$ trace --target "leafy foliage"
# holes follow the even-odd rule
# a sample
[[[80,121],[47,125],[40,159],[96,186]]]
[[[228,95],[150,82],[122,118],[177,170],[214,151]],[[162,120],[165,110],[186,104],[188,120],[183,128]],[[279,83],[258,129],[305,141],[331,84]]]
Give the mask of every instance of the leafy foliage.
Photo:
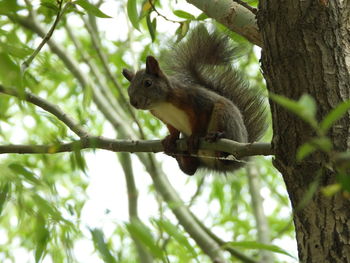
[[[120,74],[122,68],[142,64],[149,52],[160,54],[166,40],[170,38],[179,41],[186,36],[192,22],[211,23],[205,14],[176,6],[169,1],[120,1],[111,1],[63,0],[68,6],[50,40],[57,46],[47,43],[24,73],[20,66],[34,51],[42,40],[38,35],[41,27],[46,34],[54,21],[59,10],[57,0],[45,0],[41,2],[4,0],[0,3],[0,84],[14,87],[21,91],[25,89],[57,105],[93,134],[115,136],[121,139],[140,138],[140,132],[135,124],[135,120],[139,122],[145,138],[160,138],[166,135],[165,127],[146,112],[133,112],[134,118],[129,114],[126,89],[127,83]],[[142,198],[138,199],[140,215],[129,213],[130,219],[113,218],[107,210],[98,218],[98,208],[109,204],[98,204],[88,216],[97,218],[95,225],[84,218],[84,211],[89,209],[93,197],[89,192],[93,179],[109,172],[101,164],[96,176],[91,170],[96,158],[77,147],[72,153],[49,155],[2,155],[0,161],[1,176],[0,181],[0,235],[6,238],[0,240],[0,261],[7,260],[20,262],[16,252],[20,250],[32,262],[50,261],[59,262],[85,262],[81,256],[91,257],[96,262],[140,262],[140,254],[157,262],[210,262],[207,257],[171,212],[171,208],[179,204],[167,203],[161,199],[151,183],[142,181],[146,170],[152,175],[147,158],[141,155],[131,157],[136,184],[132,192],[129,184],[124,202],[129,202],[130,210],[137,210],[132,205],[139,191]],[[168,159],[163,167],[183,199],[202,223],[225,241],[242,242],[256,240],[256,223],[247,186],[247,173],[245,169],[233,175],[186,178],[175,169],[170,169],[175,162]],[[77,137],[57,118],[37,107],[0,93],[0,144],[52,144],[71,141]],[[272,167],[269,159],[259,158],[255,161],[261,180],[262,187],[253,191],[264,192],[264,198],[272,204],[266,212],[272,239],[280,240],[292,235],[293,227],[290,223],[289,202],[280,177]],[[257,65],[257,54],[248,42],[233,35],[234,40],[245,46],[245,55],[236,63],[242,72],[249,72],[249,80],[253,86],[264,86]],[[321,124],[324,133],[348,106],[342,106]],[[113,201],[108,210],[118,210],[118,215],[125,213],[122,202],[116,196],[108,196]],[[123,185],[123,176],[133,172],[124,167],[119,167],[111,173],[118,178],[118,185]],[[106,72],[103,61],[99,57],[99,51],[106,55],[108,68],[113,72],[113,79]],[[99,38],[96,43],[92,43],[92,34],[86,29],[89,25]],[[258,258],[256,250],[243,251],[247,256]],[[90,249],[79,250],[80,241],[90,245]],[[156,213],[147,213],[147,206],[157,208]],[[255,244],[254,249],[277,248],[270,246],[260,247]],[[157,162],[155,169],[161,171],[161,164]],[[112,162],[119,163],[115,155]],[[131,24],[121,18],[126,16]],[[271,131],[266,136],[267,141],[271,136]],[[309,113],[308,119],[312,119],[313,115]]]

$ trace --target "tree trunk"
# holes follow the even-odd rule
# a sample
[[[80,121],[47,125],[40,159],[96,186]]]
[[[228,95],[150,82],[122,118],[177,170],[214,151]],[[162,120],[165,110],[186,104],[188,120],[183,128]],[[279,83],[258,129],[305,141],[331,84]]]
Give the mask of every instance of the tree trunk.
[[[297,100],[302,94],[307,93],[314,97],[318,106],[317,116],[319,121],[338,104],[350,98],[350,0],[320,0],[316,1],[308,0],[260,0],[259,6],[258,23],[263,39],[262,67],[269,91],[278,94]],[[297,162],[295,158],[298,147],[309,140],[315,133],[310,126],[275,103],[271,102],[274,135],[273,141],[276,157],[274,164],[283,175],[292,204],[294,212],[294,219],[300,262],[316,263],[323,262],[341,263],[350,262],[350,201],[340,193],[330,197],[326,197],[319,191],[321,187],[335,182],[335,172],[325,166],[327,162],[327,155],[319,153],[313,154],[301,162]],[[337,151],[344,151],[350,149],[350,116],[349,111],[328,133]],[[308,202],[300,207],[300,203],[306,199],[306,194],[311,194],[310,185],[317,181],[319,186]]]

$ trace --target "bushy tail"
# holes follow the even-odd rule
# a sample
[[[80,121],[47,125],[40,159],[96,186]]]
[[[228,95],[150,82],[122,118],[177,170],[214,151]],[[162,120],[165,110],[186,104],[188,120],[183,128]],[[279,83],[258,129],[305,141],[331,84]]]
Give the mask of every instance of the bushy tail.
[[[193,29],[186,39],[176,44],[167,56],[168,60],[166,64],[167,69],[172,74],[190,83],[198,84],[219,94],[231,100],[240,110],[243,116],[249,136],[248,141],[253,142],[259,140],[267,129],[267,114],[266,103],[261,91],[250,88],[248,84],[243,80],[240,73],[233,67],[232,63],[237,49],[232,43],[229,37],[224,34],[217,31],[209,32],[202,24]]]

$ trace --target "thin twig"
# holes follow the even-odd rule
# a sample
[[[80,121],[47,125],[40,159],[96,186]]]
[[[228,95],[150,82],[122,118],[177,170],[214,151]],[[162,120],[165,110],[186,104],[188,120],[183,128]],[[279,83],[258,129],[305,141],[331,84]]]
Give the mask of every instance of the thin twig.
[[[0,93],[2,93],[13,96],[18,98],[29,102],[33,104],[54,115],[55,116],[65,124],[76,134],[80,137],[86,137],[88,136],[88,132],[72,118],[69,116],[64,112],[56,105],[49,102],[37,96],[32,93],[25,91],[24,93],[22,92],[17,92],[16,90],[9,88],[7,88],[0,84]]]
[[[197,197],[201,194],[203,185],[204,185],[205,179],[207,177],[203,176],[202,177],[199,182],[197,186],[196,192],[193,194],[189,202],[188,207],[190,208],[194,203]]]
[[[178,219],[180,223],[199,246],[213,261],[224,262],[221,249],[217,245],[198,225],[193,219],[189,210],[183,205],[183,202],[164,174],[156,163],[154,156],[151,154],[145,155],[141,153],[137,154],[147,171],[151,177],[157,192],[159,193]],[[67,55],[52,39],[48,42],[52,51],[59,56],[67,67],[78,80],[83,88],[90,84],[90,79],[85,76],[80,70],[75,60],[67,56]],[[100,98],[95,90],[93,89],[96,94],[94,94],[94,101],[98,107],[112,124],[123,138],[133,137],[134,133],[133,130],[128,130],[128,126],[121,125],[124,120],[120,121],[118,115],[110,111]],[[35,32],[43,37],[45,34],[38,23],[35,19],[23,19],[23,17],[7,15],[10,19],[17,22],[23,27]]]
[[[113,73],[111,71],[108,65],[108,60],[99,43],[97,33],[93,28],[90,23],[85,17],[82,18],[89,33],[94,47],[99,57],[103,67],[107,74],[108,79],[109,78],[113,85],[117,90],[120,96],[122,102],[125,106],[131,117],[138,127],[139,133],[140,131],[141,138],[145,139],[145,135],[143,131],[142,127],[140,123],[136,117],[134,112],[131,107],[123,92],[122,91],[121,87]]]
[[[247,3],[241,0],[232,0],[235,2],[246,8],[252,12],[252,13],[256,15],[258,11],[258,9],[251,6]]]
[[[25,71],[30,65],[34,59],[38,54],[41,50],[43,46],[47,43],[53,34],[54,31],[63,13],[66,8],[70,3],[68,2],[62,10],[62,6],[63,0],[59,0],[61,1],[58,1],[59,6],[58,7],[58,11],[54,22],[52,26],[39,45],[34,51],[31,56],[22,63],[21,68],[22,72],[26,72]]]
[[[83,148],[99,148],[119,152],[159,152],[163,151],[163,146],[159,140],[153,141],[135,141],[103,140],[99,138],[92,141],[96,144],[89,145],[83,138],[91,138],[88,132],[71,117],[61,110],[58,106],[47,101],[29,92],[19,93],[13,89],[5,87],[0,84],[0,93],[10,95],[29,102],[37,106],[54,115],[65,124],[83,140],[81,141]],[[240,143],[225,139],[221,139],[214,143],[210,143],[202,139],[200,142],[200,149],[220,151],[226,152],[231,154],[238,158],[255,155],[272,155],[271,145],[267,143]],[[187,151],[187,144],[186,140],[178,140],[177,145],[177,150],[182,151]],[[37,150],[41,151],[37,153],[50,153],[50,150],[44,146],[38,146]],[[29,147],[23,147],[23,151],[17,153],[35,153],[35,151]],[[59,149],[62,151],[68,151],[71,149],[65,145],[59,145]],[[7,153],[3,151],[2,153]]]
[[[258,242],[265,244],[271,244],[270,231],[267,218],[264,212],[263,205],[263,198],[260,193],[261,187],[261,182],[260,184],[261,177],[258,169],[253,163],[247,166],[246,170],[248,177],[248,182],[249,190],[251,198],[251,204],[256,224],[257,234],[257,238]],[[274,262],[274,256],[272,252],[264,250],[259,250],[260,260],[263,262]]]
[[[248,256],[247,256],[238,250],[237,250],[231,246],[227,245],[228,243],[225,241],[221,239],[216,235],[207,227],[192,213],[192,215],[194,219],[201,227],[218,245],[231,254],[231,256],[240,260],[245,263],[259,263],[256,260]]]
[[[101,137],[91,136],[89,135],[78,140],[68,143],[61,143],[49,145],[16,145],[12,144],[6,145],[0,145],[0,154],[12,153],[25,154],[52,154],[64,152],[71,152],[77,149],[101,149],[115,152],[144,153],[146,152],[151,153],[156,153],[164,151],[161,140],[118,140]],[[218,148],[216,143],[207,143],[203,142],[198,149],[208,150],[207,149],[220,151]],[[186,150],[187,147],[178,147],[177,150]],[[186,140],[179,140],[185,144],[186,146]],[[235,151],[235,149],[228,149],[225,151]],[[244,156],[246,155],[242,154],[240,155]]]
[[[71,30],[67,22],[64,26],[65,28],[68,36],[72,41],[76,49],[76,50],[80,55],[83,62],[89,67],[91,72],[94,77],[95,81],[97,82],[97,86],[99,86],[104,96],[108,102],[110,107],[114,109],[116,112],[120,112],[120,111],[117,106],[117,102],[114,96],[111,96],[114,94],[108,93],[107,95],[107,90],[108,88],[106,82],[105,77],[100,71],[96,64],[93,62],[92,58],[88,56],[86,51],[83,47],[81,43],[76,37]]]
[[[152,1],[153,0],[148,0],[148,1],[150,4],[154,12],[156,12],[157,15],[161,17],[167,21],[174,23],[183,24],[181,23],[183,22],[179,21],[172,20],[168,18],[159,12],[156,8]]]
[[[136,134],[130,126],[130,122],[126,118],[125,114],[121,111],[117,111],[112,107],[110,107],[109,102],[101,92],[91,80],[88,75],[83,73],[79,67],[78,62],[71,57],[69,53],[64,50],[54,41],[51,38],[48,42],[48,44],[53,53],[57,55],[62,61],[66,66],[69,71],[74,75],[84,90],[85,88],[91,88],[93,92],[93,99],[95,103],[101,112],[105,115],[106,119],[110,122],[115,129],[125,134],[124,138],[137,138]],[[40,25],[36,19],[32,17],[22,18],[24,17],[8,15],[10,19],[18,23],[23,27],[28,29],[38,34],[39,36],[44,37],[45,33]]]

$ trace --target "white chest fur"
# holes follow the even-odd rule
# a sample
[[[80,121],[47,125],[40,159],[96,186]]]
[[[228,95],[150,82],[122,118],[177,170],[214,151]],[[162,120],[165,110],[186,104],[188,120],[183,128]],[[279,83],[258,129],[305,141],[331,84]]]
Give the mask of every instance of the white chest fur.
[[[153,109],[152,107],[151,113],[165,123],[169,124],[186,135],[188,136],[192,133],[188,115],[187,116],[186,112],[174,106],[173,104],[169,103],[158,103]]]

